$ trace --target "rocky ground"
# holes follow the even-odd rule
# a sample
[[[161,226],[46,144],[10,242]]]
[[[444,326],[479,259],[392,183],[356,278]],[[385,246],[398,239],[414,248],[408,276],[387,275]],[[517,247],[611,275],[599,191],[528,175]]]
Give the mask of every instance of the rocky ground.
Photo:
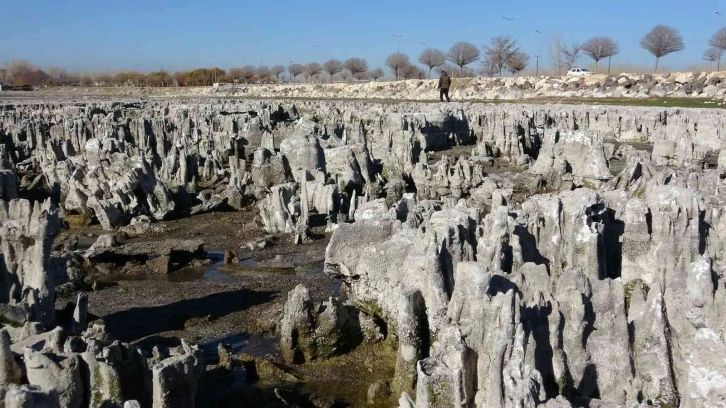
[[[721,153],[726,115],[721,109],[565,105],[391,102],[185,98],[133,99],[77,99],[69,95],[58,99],[9,99],[0,106],[0,394],[6,406],[117,407],[151,406],[386,407],[717,407],[725,398],[723,253],[726,159]],[[634,86],[665,79],[641,78]]]
[[[594,75],[582,77],[522,77],[453,79],[451,98],[456,101],[482,101],[534,99],[563,101],[576,100],[608,103],[608,101],[629,104],[648,98],[664,99],[687,99],[700,100],[705,105],[722,103],[726,89],[724,72],[681,72],[638,75],[625,73],[612,75]],[[107,96],[146,96],[168,98],[208,97],[330,99],[397,101],[438,101],[437,80],[413,79],[402,81],[390,81],[361,83],[311,84],[233,85],[220,87],[166,88],[50,88],[42,90],[41,94],[65,96],[69,95],[91,95],[96,98]],[[23,98],[29,94],[15,94]]]
[[[169,274],[118,274],[110,276],[94,276],[96,289],[88,293],[88,311],[92,318],[103,320],[110,335],[122,341],[149,347],[160,344],[178,346],[181,339],[200,345],[209,368],[201,379],[196,404],[201,407],[239,406],[234,396],[224,395],[229,385],[227,375],[219,375],[216,364],[219,343],[229,344],[234,352],[262,359],[285,367],[289,374],[282,370],[257,383],[253,390],[289,389],[302,394],[312,392],[326,400],[352,403],[364,399],[370,382],[386,378],[385,362],[376,361],[391,355],[377,349],[358,350],[355,363],[362,366],[374,365],[377,371],[367,376],[355,376],[357,381],[341,383],[338,389],[329,389],[330,381],[339,382],[341,376],[354,377],[348,366],[351,356],[339,363],[332,361],[323,366],[286,367],[279,350],[277,335],[287,293],[300,284],[305,285],[318,300],[339,294],[340,283],[322,273],[324,252],[330,237],[322,228],[312,229],[318,232],[315,240],[303,246],[292,245],[290,237],[282,235],[271,237],[269,247],[251,252],[244,244],[267,235],[253,222],[256,212],[246,209],[242,211],[200,214],[193,217],[155,223],[153,229],[133,240],[152,244],[171,236],[180,239],[198,239],[204,241],[209,264],[187,267]],[[62,231],[56,242],[66,242],[78,238],[93,241],[104,232],[96,226],[91,225],[81,229],[76,228]],[[242,259],[240,265],[222,263],[225,251],[236,251]],[[62,308],[78,295],[75,291],[58,298],[57,306]],[[270,396],[257,396],[259,405],[269,404]]]

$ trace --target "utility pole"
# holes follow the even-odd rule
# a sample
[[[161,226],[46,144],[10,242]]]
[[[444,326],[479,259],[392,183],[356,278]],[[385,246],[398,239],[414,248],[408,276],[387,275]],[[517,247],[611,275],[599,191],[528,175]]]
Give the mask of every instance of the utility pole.
[[[313,45],[318,49],[326,48],[325,47],[325,45]],[[319,63],[322,68],[322,58],[320,63],[319,61]],[[319,81],[321,76],[319,72],[318,77]],[[313,82],[313,78],[311,76],[311,83]],[[321,81],[320,83],[322,83]]]
[[[392,34],[390,35],[396,38],[397,38],[397,52],[400,52],[400,40],[401,38],[406,36],[406,34],[404,33],[402,34]]]
[[[540,46],[539,55],[535,55],[537,63],[536,74],[537,77],[538,75],[539,60],[542,56],[543,46],[543,33],[539,30],[535,30],[535,33],[539,34],[540,38]]]
[[[512,18],[505,16],[503,16],[501,17],[509,22],[509,34],[511,37],[511,25],[512,21],[516,20],[520,17],[516,16]]]
[[[137,72],[138,73],[140,74],[140,69],[141,65],[140,63],[137,63],[135,64]],[[137,81],[136,85],[137,87],[140,86],[140,81],[139,76],[137,76]]]
[[[288,67],[289,69],[289,65],[291,65],[293,62],[291,57],[289,56],[285,56],[289,61],[289,63]],[[292,74],[291,74],[288,69],[289,79],[289,82],[292,83]]]
[[[217,74],[216,62],[213,62],[213,68],[212,66],[213,76],[213,80],[212,85],[217,82],[216,74]],[[218,59],[215,57],[210,57],[211,60],[215,61]]]

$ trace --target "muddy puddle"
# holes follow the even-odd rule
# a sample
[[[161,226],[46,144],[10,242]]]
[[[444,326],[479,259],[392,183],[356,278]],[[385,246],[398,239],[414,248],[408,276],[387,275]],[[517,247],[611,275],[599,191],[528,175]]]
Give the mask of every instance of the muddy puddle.
[[[215,339],[199,345],[206,358],[207,356],[211,361],[218,356],[218,348],[219,344],[224,344],[230,347],[233,352],[238,354],[241,353],[256,357],[265,357],[277,359],[283,358],[278,346],[278,340],[275,338],[252,335],[245,333],[241,333]]]

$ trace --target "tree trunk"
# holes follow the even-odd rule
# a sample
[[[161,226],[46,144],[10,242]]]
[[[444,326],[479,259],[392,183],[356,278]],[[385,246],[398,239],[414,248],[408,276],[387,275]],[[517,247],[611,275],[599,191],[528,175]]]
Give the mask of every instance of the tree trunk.
[[[720,71],[720,55],[719,58],[717,61],[717,71]]]
[[[608,59],[608,75],[610,75],[611,63],[611,56],[609,56]]]
[[[463,76],[463,65],[460,65],[460,78],[464,77]]]
[[[659,60],[659,57],[656,57],[655,70],[654,72],[657,72]]]
[[[595,72],[597,75],[598,69],[598,60],[595,60]]]
[[[430,75],[433,68],[434,67],[428,67],[430,68],[428,74],[427,79],[430,79]]]

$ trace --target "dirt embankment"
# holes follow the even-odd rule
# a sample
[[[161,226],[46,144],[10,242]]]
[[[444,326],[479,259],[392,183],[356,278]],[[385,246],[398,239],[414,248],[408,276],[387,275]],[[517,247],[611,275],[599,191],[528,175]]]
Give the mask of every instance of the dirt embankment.
[[[630,100],[674,98],[723,100],[726,90],[726,72],[700,73],[686,72],[637,75],[633,74],[545,77],[467,78],[454,80],[451,92],[452,99],[460,101],[480,101],[534,99],[617,99],[622,98]],[[135,87],[47,88],[33,94],[52,95],[68,95],[148,97],[225,97],[270,98],[327,99],[418,101],[438,101],[437,80],[426,80],[412,79],[403,81],[321,84],[271,84],[265,85],[249,84],[226,85],[219,87],[167,87],[163,88]],[[7,93],[28,98],[33,93]]]

